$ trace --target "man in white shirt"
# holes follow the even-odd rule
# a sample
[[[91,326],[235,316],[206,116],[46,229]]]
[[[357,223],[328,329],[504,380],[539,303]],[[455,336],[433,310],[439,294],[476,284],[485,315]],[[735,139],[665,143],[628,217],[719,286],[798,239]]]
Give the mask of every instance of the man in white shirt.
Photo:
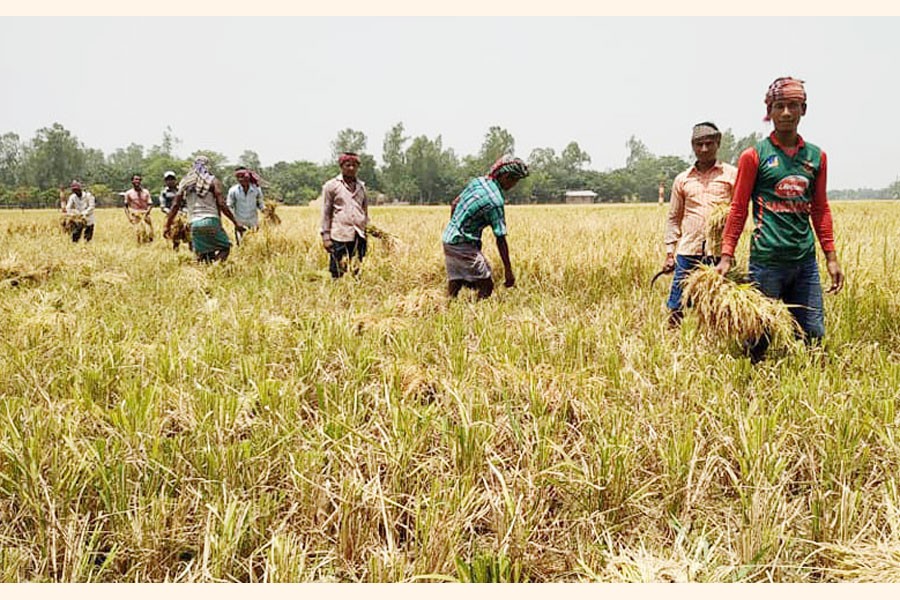
[[[259,177],[254,171],[239,166],[233,173],[239,182],[229,189],[226,200],[226,204],[233,213],[239,223],[248,229],[258,229],[258,211],[263,209],[263,194],[259,184]],[[239,246],[245,232],[236,232],[236,241]]]
[[[72,192],[68,199],[66,206],[66,214],[71,220],[71,228],[72,242],[77,243],[83,235],[86,243],[91,241],[93,236],[95,220],[94,219],[95,199],[89,191],[83,190],[81,184],[76,180],[72,180],[71,187]]]

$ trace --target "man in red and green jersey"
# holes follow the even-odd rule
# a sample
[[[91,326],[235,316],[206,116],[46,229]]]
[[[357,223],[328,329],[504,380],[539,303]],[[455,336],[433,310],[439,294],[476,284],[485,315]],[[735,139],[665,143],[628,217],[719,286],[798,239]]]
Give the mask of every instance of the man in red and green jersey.
[[[797,132],[801,117],[807,113],[806,94],[802,81],[789,77],[775,79],[769,88],[765,100],[767,111],[766,120],[771,120],[774,127],[770,136],[742,153],[739,160],[734,194],[722,241],[722,256],[716,268],[723,276],[731,268],[735,249],[743,229],[750,202],[753,208],[754,227],[750,247],[749,271],[752,280],[765,295],[782,300],[791,305],[790,311],[801,327],[808,342],[820,339],[825,334],[822,292],[816,257],[813,229],[825,254],[827,268],[832,284],[827,292],[836,293],[843,287],[844,277],[836,255],[831,214],[826,194],[827,158],[822,150],[804,140]],[[749,347],[751,361],[756,362],[762,359],[768,346],[768,339],[764,336]]]

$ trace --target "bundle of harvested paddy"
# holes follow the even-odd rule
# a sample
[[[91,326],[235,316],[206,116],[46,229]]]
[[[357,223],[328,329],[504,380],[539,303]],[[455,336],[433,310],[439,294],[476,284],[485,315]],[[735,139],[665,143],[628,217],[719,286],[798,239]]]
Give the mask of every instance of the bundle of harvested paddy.
[[[76,226],[84,226],[86,223],[86,218],[82,215],[63,215],[60,220],[60,227],[64,233],[69,234],[74,230]]]
[[[401,242],[398,237],[382,229],[371,223],[366,226],[366,234],[381,241],[389,252],[398,248]]]
[[[755,340],[767,335],[772,343],[790,343],[801,330],[785,304],[767,297],[751,284],[739,283],[719,275],[713,267],[703,265],[694,270],[684,281],[683,288],[686,299],[697,315],[701,325],[711,336],[735,341],[740,343],[750,340]]]
[[[37,282],[46,279],[49,274],[53,270],[53,266],[48,264],[42,265],[29,265],[23,264],[15,254],[11,254],[0,261],[0,280],[13,286],[17,286],[24,281],[33,281]]]
[[[132,214],[131,223],[136,233],[137,241],[140,244],[152,242],[154,238],[152,223],[150,219],[149,211],[142,214]]]
[[[191,228],[184,213],[179,213],[174,219],[170,228],[165,232],[164,236],[172,242],[176,250],[181,242],[188,244],[191,242]]]
[[[262,209],[263,219],[263,226],[276,226],[281,224],[281,219],[276,213],[276,209],[278,204],[275,200],[264,200],[264,208]]]
[[[721,247],[724,230],[728,215],[731,207],[730,203],[724,202],[718,202],[713,205],[712,210],[707,220],[706,237],[706,249],[708,254],[717,257],[721,255]]]

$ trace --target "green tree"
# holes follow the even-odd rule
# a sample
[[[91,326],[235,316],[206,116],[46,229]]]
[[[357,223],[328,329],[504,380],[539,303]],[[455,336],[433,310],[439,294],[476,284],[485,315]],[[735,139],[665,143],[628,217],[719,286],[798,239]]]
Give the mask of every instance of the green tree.
[[[324,182],[336,174],[336,166],[320,166],[308,161],[298,161],[289,163],[282,160],[266,169],[266,176],[270,186],[268,194],[271,197],[287,204],[306,204],[318,197]]]
[[[21,174],[23,157],[23,148],[19,137],[16,133],[8,132],[0,136],[0,184],[9,187],[15,187],[19,182],[21,178]]]
[[[243,166],[256,172],[261,173],[262,169],[259,156],[257,152],[248,149],[242,152],[238,159],[238,165]]]
[[[382,147],[382,161],[384,166],[382,170],[382,177],[383,191],[391,197],[408,200],[418,196],[419,191],[408,167],[404,148],[409,140],[404,134],[404,124],[400,122],[394,125],[385,136]]]
[[[82,146],[78,139],[59,123],[53,123],[52,126],[39,129],[30,144],[30,150],[27,154],[25,169],[27,182],[31,185],[41,189],[57,189],[59,185],[70,180],[75,177],[83,177],[85,161]]]
[[[144,176],[146,164],[143,145],[132,143],[125,148],[118,148],[108,156],[106,163],[105,177],[101,180],[113,189],[131,189],[131,177],[136,173]]]
[[[441,135],[432,141],[425,136],[419,136],[414,139],[405,153],[405,162],[408,167],[411,178],[415,185],[417,192],[417,202],[429,204],[449,202],[456,194],[461,181],[458,175],[458,161],[452,150],[443,150]]]
[[[626,143],[626,147],[629,151],[629,154],[626,160],[626,168],[630,168],[636,165],[639,162],[654,158],[652,154],[644,143],[632,135]]]
[[[562,169],[573,172],[582,170],[591,160],[590,156],[580,148],[576,141],[571,141],[562,152],[560,161]]]
[[[722,140],[720,144],[718,155],[719,160],[733,165],[737,165],[740,154],[746,149],[756,144],[763,138],[763,134],[757,132],[753,132],[737,140],[729,127],[722,135]]]
[[[486,134],[484,138],[479,156],[478,170],[480,174],[486,172],[495,161],[501,157],[514,155],[515,149],[515,141],[513,136],[505,129],[498,126],[492,126]]]
[[[367,145],[367,137],[363,132],[354,130],[349,127],[338,132],[337,137],[331,142],[332,158],[335,163],[343,152],[352,152],[360,155],[364,152]]]
[[[894,199],[900,199],[900,177],[898,177],[887,189],[886,197]]]

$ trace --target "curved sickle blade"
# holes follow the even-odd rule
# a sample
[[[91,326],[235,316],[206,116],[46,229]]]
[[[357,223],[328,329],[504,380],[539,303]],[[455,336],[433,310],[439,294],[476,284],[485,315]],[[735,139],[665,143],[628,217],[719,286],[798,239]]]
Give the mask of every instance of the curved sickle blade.
[[[661,276],[665,274],[673,272],[670,270],[663,269],[654,275],[650,282],[650,287],[652,287],[656,280]]]

